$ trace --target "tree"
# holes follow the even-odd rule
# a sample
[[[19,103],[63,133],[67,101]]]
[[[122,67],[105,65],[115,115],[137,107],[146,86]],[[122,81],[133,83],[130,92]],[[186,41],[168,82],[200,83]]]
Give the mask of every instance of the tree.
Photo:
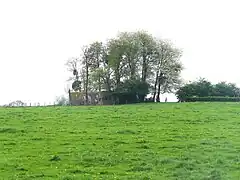
[[[104,56],[103,52],[104,50],[102,42],[95,42],[89,45],[89,52],[88,52],[90,55],[89,63],[89,67],[92,72],[93,83],[95,81],[98,88],[97,88],[100,93],[101,91],[102,86],[101,75],[99,71],[99,68],[104,66],[102,64],[104,61]]]
[[[137,78],[138,67],[137,65],[139,60],[138,57],[139,47],[139,43],[137,38],[135,34],[133,33],[123,32],[125,33],[120,33],[118,37],[122,51],[122,64],[125,65],[123,73],[124,73],[125,79],[128,79],[133,80]]]
[[[72,84],[72,89],[75,91],[81,91],[81,84],[82,84],[81,80],[80,71],[81,61],[77,58],[72,58],[68,60],[66,64],[65,64],[70,72],[72,72],[73,75],[74,76],[69,78],[69,81],[75,81]]]
[[[178,49],[174,47],[172,43],[166,40],[158,40],[157,45],[157,54],[155,62],[156,65],[154,69],[155,79],[153,94],[153,102],[156,99],[157,102],[160,102],[160,95],[161,93],[172,92],[179,86],[181,82],[180,78],[180,74],[183,68],[183,66],[180,61],[181,56],[182,54],[181,50]]]
[[[207,80],[203,78],[201,78],[197,80],[186,84],[179,88],[177,92],[176,93],[177,98],[181,101],[183,101],[187,98],[192,97],[207,97],[212,96],[219,97],[236,97],[240,95],[240,90],[235,84],[231,83],[222,82],[215,84],[213,84]]]
[[[72,84],[72,89],[76,91],[81,91],[82,89],[82,83],[83,85],[83,90],[85,94],[85,104],[88,104],[88,92],[90,87],[91,89],[90,82],[90,68],[92,65],[92,63],[94,55],[90,46],[83,46],[82,49],[81,57],[79,58],[72,58],[67,61],[66,65],[69,71],[72,72],[74,77],[69,79],[70,80],[74,80],[74,82]]]
[[[160,97],[161,89],[161,85],[163,85],[165,83],[166,79],[166,77],[164,73],[162,72],[160,72],[160,75],[156,76],[156,80],[155,84],[158,84],[158,88],[156,100],[158,102],[160,102]],[[156,73],[159,74],[159,72]],[[155,99],[155,94],[154,97]],[[156,94],[156,91],[155,92]]]
[[[89,69],[91,65],[91,60],[93,56],[93,55],[89,46],[84,46],[82,49],[83,53],[82,54],[82,66],[83,64],[82,71],[82,76],[84,84],[85,98],[85,104],[88,104],[88,97],[89,81],[89,73],[90,75]]]
[[[213,85],[210,83],[212,82],[210,82],[204,78],[200,78],[196,83],[196,89],[195,93],[196,92],[195,96],[201,97],[205,97],[210,96],[213,94],[214,88],[213,90]]]
[[[108,64],[109,66],[112,70],[113,71],[114,85],[115,88],[119,88],[120,83],[122,78],[124,77],[125,69],[125,62],[123,61],[124,53],[124,47],[123,42],[119,39],[110,39],[108,43]]]
[[[181,87],[180,87],[176,93],[177,98],[181,101],[183,101],[188,97],[195,97],[193,96],[200,97],[205,97],[212,96],[214,91],[214,86],[207,80],[203,78],[200,78],[196,81],[195,81],[188,83]]]
[[[118,102],[129,101],[139,102],[143,101],[147,94],[151,91],[154,95],[154,101],[157,96],[157,101],[160,101],[160,93],[172,92],[180,85],[180,73],[183,68],[182,64],[180,63],[181,51],[175,47],[168,41],[155,38],[150,34],[144,31],[139,31],[137,32],[123,32],[118,34],[117,37],[109,39],[106,43],[100,42],[96,42],[84,47],[81,57],[79,58],[81,69],[76,71],[74,81],[75,79],[74,87],[81,88],[79,84],[83,84],[83,87],[87,103],[88,91],[100,92],[104,89],[114,94]],[[72,62],[67,64],[72,66],[71,71],[75,71],[77,65],[75,58]]]
[[[141,80],[144,82],[146,82],[148,77],[149,78],[152,74],[152,69],[156,64],[157,53],[158,49],[157,50],[157,45],[156,41],[152,35],[144,31],[139,31],[135,33],[135,38],[138,42],[137,41],[138,47],[138,64],[141,68]]]
[[[184,100],[188,97],[191,97],[196,96],[197,93],[195,92],[197,91],[196,84],[195,82],[191,83],[188,83],[179,88],[176,92],[176,95],[180,102],[181,101],[186,101]]]
[[[62,106],[69,105],[69,100],[64,96],[58,96],[60,97],[56,97],[56,99],[54,103],[54,104],[58,106]]]
[[[108,52],[108,47],[104,44],[101,42],[97,42],[97,41],[89,45],[88,51],[89,57],[89,63],[88,61],[89,67],[89,78],[91,82],[90,85],[93,87],[92,90],[95,91],[101,92],[102,88],[111,91],[111,70],[109,64],[109,56],[107,50]]]
[[[213,96],[223,96],[234,97],[239,96],[240,89],[236,86],[236,84],[224,82],[221,82],[217,83],[214,87]]]
[[[14,101],[8,104],[10,105],[7,105],[11,107],[15,106],[20,107],[18,106],[23,106],[27,103],[24,103],[24,102],[20,100],[15,100],[17,101]]]
[[[115,88],[114,95],[116,99],[117,97],[118,104],[133,103],[142,102],[142,101],[141,97],[146,96],[149,92],[149,84],[144,82],[140,79],[128,79],[120,83],[119,87],[116,90]]]

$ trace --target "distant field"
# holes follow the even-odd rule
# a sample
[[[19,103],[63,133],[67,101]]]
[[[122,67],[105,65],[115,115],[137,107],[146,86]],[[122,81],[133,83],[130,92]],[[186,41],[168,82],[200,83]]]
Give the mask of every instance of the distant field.
[[[77,107],[50,107],[20,108],[0,108],[0,179],[13,180],[19,179],[30,180],[47,179],[73,180],[96,179],[132,179],[141,180],[154,179],[159,180],[164,179],[201,180],[240,179],[240,103],[161,103],[159,104],[146,104],[115,106]]]

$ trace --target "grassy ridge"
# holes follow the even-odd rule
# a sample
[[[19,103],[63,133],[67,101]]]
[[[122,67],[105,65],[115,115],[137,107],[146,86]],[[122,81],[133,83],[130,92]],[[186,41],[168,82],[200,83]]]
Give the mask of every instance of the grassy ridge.
[[[144,104],[120,106],[74,107],[0,108],[0,179],[24,179],[29,180],[45,179],[49,180],[54,179],[68,180],[83,179],[179,179],[187,180],[192,179],[206,180],[231,179],[240,179],[240,103],[161,103],[159,104]]]

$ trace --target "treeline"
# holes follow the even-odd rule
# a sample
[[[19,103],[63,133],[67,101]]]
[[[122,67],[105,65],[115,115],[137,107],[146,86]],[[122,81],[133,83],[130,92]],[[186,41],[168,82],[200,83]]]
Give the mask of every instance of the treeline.
[[[76,91],[81,91],[85,93],[86,103],[88,102],[88,92],[100,92],[105,91],[110,92],[115,98],[118,103],[131,103],[144,101],[147,94],[152,93],[153,95],[152,101],[160,101],[160,93],[173,92],[179,87],[181,82],[180,75],[183,67],[180,61],[182,51],[174,46],[170,41],[157,38],[144,31],[139,31],[137,32],[124,32],[120,33],[114,38],[109,39],[105,42],[94,42],[83,47],[81,53],[80,57],[70,59],[67,64],[68,68],[75,75],[70,79],[73,80],[72,88]]]
[[[180,102],[181,101],[191,102],[198,101],[230,101],[234,102],[236,101],[240,101],[240,88],[237,87],[236,84],[224,82],[220,82],[216,84],[213,84],[207,80],[203,78],[200,78],[199,80],[192,82],[188,83],[181,87],[177,90],[176,95]]]

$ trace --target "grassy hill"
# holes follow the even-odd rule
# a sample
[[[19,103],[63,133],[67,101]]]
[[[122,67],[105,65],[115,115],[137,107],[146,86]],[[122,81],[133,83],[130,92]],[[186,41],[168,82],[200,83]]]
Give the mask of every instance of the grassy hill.
[[[0,108],[0,179],[13,180],[20,179],[33,180],[44,179],[48,180],[55,179],[65,180],[90,179],[158,179],[181,179],[185,180],[192,179],[201,180],[240,179],[240,103],[161,103],[159,104],[146,104],[115,106],[77,107],[47,107],[25,108]]]

